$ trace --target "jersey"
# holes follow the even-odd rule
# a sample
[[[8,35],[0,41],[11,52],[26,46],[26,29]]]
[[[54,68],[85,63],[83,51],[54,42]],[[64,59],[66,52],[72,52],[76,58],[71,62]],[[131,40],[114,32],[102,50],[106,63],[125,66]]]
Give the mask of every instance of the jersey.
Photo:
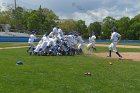
[[[94,35],[91,37],[89,37],[89,41],[90,43],[95,42],[96,36]]]
[[[28,43],[33,43],[36,38],[37,40],[36,35],[35,37],[32,33],[29,38]]]
[[[58,32],[58,37],[60,38],[64,38],[64,35],[61,29],[59,27]]]
[[[58,31],[56,27],[54,27],[52,32],[54,33],[58,33]]]
[[[114,32],[111,34],[111,38],[112,42],[118,42],[118,38],[122,36],[118,33],[116,32]]]
[[[78,36],[77,39],[78,43],[83,43],[84,42],[81,36]]]

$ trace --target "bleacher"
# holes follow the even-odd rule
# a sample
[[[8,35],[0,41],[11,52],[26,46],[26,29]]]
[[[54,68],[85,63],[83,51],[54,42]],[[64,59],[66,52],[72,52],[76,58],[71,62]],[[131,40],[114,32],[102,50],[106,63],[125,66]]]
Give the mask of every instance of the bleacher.
[[[15,37],[29,37],[29,34],[25,33],[13,32],[0,32],[0,36]]]
[[[15,32],[10,32],[11,29],[9,28],[12,27],[8,24],[0,24],[0,29],[1,33],[0,31],[0,36],[5,37],[29,37],[29,34],[25,33]]]

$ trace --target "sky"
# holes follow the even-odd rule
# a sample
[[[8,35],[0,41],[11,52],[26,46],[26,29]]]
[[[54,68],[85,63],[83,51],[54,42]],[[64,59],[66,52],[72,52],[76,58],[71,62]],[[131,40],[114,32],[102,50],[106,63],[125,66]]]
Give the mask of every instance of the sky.
[[[86,24],[88,25],[93,22],[98,21],[102,21],[105,17],[110,16],[111,16],[116,19],[118,19],[124,16],[128,16],[128,17],[132,18],[138,14],[140,13],[140,0],[15,0],[17,1],[17,5],[21,6],[28,9],[35,9],[39,8],[40,4],[43,8],[48,8],[54,11],[56,15],[58,15],[60,19],[70,19],[81,20],[79,19],[85,20]],[[14,0],[0,0],[0,7],[3,11],[8,4],[14,5]]]

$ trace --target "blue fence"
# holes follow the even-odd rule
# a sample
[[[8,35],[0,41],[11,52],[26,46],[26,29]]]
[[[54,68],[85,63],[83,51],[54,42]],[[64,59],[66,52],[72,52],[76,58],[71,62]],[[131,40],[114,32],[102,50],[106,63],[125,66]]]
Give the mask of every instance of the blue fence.
[[[140,44],[140,40],[121,40],[120,43],[133,43]],[[101,42],[106,43],[107,42],[111,42],[111,40],[96,40],[96,42]],[[83,40],[86,42],[88,42],[88,40]]]
[[[0,42],[28,42],[29,37],[0,37]],[[36,40],[37,43],[39,40]]]
[[[0,42],[28,42],[29,37],[0,37]],[[119,42],[124,43],[135,43],[140,44],[140,40],[122,40]],[[112,42],[109,40],[96,40],[96,42]],[[36,42],[40,41],[38,40],[40,39],[36,40]],[[88,42],[88,40],[85,40],[85,42]]]

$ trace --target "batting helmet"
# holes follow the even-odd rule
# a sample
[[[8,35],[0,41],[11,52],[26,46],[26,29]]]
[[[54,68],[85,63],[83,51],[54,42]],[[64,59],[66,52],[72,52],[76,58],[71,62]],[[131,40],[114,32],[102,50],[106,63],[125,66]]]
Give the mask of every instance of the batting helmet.
[[[112,29],[113,32],[118,30],[117,29],[115,26],[114,26]]]

